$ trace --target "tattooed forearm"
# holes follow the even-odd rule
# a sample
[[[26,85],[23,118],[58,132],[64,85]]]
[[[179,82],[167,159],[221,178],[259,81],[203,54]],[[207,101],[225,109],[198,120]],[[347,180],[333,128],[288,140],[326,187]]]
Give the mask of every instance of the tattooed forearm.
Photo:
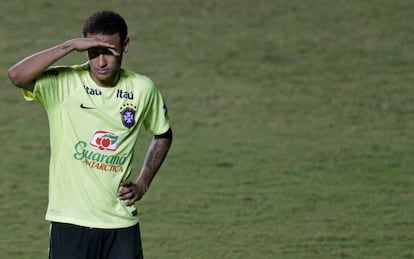
[[[144,162],[143,167],[139,176],[138,181],[143,181],[148,187],[152,180],[161,166],[167,154],[172,142],[172,137],[160,137],[158,138],[154,138],[151,143],[147,152],[147,154]]]
[[[66,50],[70,48],[71,46],[68,44],[66,44],[61,47],[62,50]]]
[[[158,171],[166,156],[168,151],[171,144],[171,141],[168,139],[163,138],[159,139],[155,139],[151,144],[147,157],[146,157],[144,166],[150,171],[154,172]]]

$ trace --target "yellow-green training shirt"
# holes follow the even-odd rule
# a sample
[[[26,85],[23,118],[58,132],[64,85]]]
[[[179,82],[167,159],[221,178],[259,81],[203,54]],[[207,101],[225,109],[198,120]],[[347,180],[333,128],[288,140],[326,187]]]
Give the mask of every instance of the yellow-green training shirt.
[[[89,64],[55,68],[46,71],[36,82],[33,92],[24,91],[24,95],[27,100],[37,100],[45,107],[49,121],[51,154],[49,170],[49,201],[46,216],[47,221],[67,223],[94,228],[120,228],[132,226],[138,222],[136,206],[126,206],[124,201],[120,201],[117,197],[120,182],[128,178],[131,172],[131,163],[138,134],[142,125],[150,132],[155,135],[163,134],[170,128],[169,124],[166,106],[161,95],[149,78],[126,70],[121,70],[120,80],[115,87],[105,88],[97,86],[89,75]]]

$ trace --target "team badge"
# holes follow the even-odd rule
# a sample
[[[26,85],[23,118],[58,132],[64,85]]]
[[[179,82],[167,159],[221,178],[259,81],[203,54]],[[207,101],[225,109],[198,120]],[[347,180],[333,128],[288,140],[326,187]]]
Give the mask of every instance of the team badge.
[[[135,124],[136,123],[135,118],[135,114],[136,112],[134,108],[128,105],[124,105],[121,109],[122,109],[120,113],[121,113],[122,124],[126,127],[128,128],[132,128]]]

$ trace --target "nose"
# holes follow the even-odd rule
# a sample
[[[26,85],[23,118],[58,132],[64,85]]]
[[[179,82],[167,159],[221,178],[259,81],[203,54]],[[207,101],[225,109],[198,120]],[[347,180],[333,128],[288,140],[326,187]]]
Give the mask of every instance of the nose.
[[[98,63],[99,67],[105,67],[107,65],[107,61],[105,56],[104,54],[100,54],[98,57]]]

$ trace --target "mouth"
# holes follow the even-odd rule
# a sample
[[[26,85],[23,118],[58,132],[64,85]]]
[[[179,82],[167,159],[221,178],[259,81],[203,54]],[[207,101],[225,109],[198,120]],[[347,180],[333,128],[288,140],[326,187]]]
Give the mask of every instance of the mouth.
[[[105,75],[109,74],[110,70],[109,72],[109,69],[99,69],[98,68],[97,73],[101,75]]]

